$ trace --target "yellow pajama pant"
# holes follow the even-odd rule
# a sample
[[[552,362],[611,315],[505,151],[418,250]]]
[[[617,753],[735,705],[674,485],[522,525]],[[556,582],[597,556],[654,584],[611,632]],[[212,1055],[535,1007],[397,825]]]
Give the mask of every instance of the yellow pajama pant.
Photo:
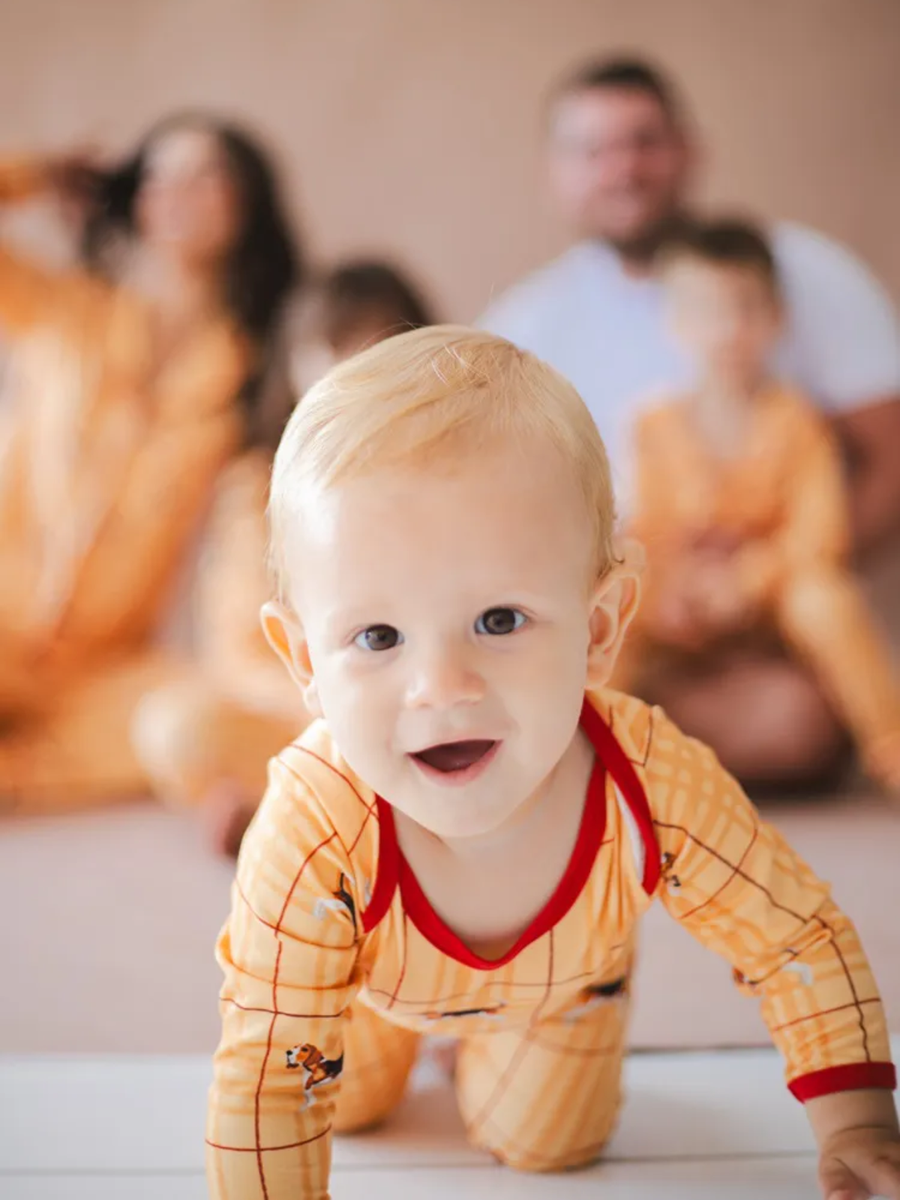
[[[613,1131],[621,1104],[621,1079],[629,1004],[626,992],[609,998],[597,996],[596,1005],[535,1021],[525,1028],[480,1032],[459,1040],[455,1084],[458,1104],[470,1142],[510,1166],[527,1171],[553,1171],[581,1166],[597,1158]],[[402,1098],[421,1034],[390,1022],[358,1001],[351,1006],[344,1035],[344,1064],[333,1127],[338,1132],[358,1131],[386,1119]]]
[[[900,736],[900,689],[892,665],[889,645],[879,632],[861,588],[848,569],[824,566],[796,573],[785,581],[775,598],[773,620],[788,646],[809,665],[825,692],[853,734],[868,765],[877,765],[879,750],[887,740]]]
[[[789,652],[805,662],[856,741],[864,761],[878,773],[880,752],[900,737],[900,688],[891,660],[890,647],[879,630],[863,592],[852,573],[840,566],[824,564],[796,570],[774,588],[767,609],[759,615],[763,626],[775,630]],[[665,655],[668,649],[642,630],[640,616],[629,634],[616,673],[616,686],[624,688],[635,687],[660,654]]]
[[[49,680],[42,688],[42,699],[16,714],[0,718],[0,809],[34,813],[59,812],[122,801],[146,790],[146,774],[134,750],[131,738],[131,725],[138,705],[145,692],[175,678],[184,668],[168,654],[147,652],[103,664],[94,671],[86,670]]]
[[[0,720],[0,812],[53,813],[106,805],[151,792],[176,803],[197,804],[217,781],[228,778],[254,797],[264,793],[267,761],[302,732],[303,719],[293,722],[245,710],[222,696],[189,664],[160,650],[108,662],[96,670],[80,672],[42,687],[42,702],[33,701],[23,713]]]
[[[197,805],[217,782],[227,779],[250,797],[261,798],[266,786],[267,762],[300,734],[306,722],[300,714],[294,720],[250,710],[225,697],[209,680],[197,673],[174,680],[143,697],[131,729],[136,752],[153,792],[169,802]]]

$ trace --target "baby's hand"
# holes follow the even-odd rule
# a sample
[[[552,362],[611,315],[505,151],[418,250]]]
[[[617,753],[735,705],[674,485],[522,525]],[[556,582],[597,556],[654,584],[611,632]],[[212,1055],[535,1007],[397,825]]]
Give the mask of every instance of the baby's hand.
[[[900,1138],[894,1128],[877,1126],[864,1126],[836,1133],[821,1146],[819,1178],[825,1200],[868,1200],[872,1197],[884,1197],[888,1200],[900,1200]]]

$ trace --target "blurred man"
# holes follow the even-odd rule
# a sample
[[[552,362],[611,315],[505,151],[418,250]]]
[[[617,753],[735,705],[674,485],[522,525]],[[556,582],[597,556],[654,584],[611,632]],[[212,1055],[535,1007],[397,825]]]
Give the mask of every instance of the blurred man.
[[[570,378],[587,402],[610,449],[621,503],[627,509],[629,484],[625,449],[627,431],[640,401],[658,389],[689,382],[690,370],[664,329],[661,289],[652,269],[657,250],[690,218],[688,197],[697,156],[689,122],[668,80],[643,62],[619,59],[589,64],[566,81],[552,97],[548,117],[548,157],[551,182],[561,211],[579,239],[568,252],[511,289],[490,308],[480,323],[540,355]],[[888,541],[900,525],[900,329],[890,300],[868,270],[844,248],[808,228],[780,223],[769,230],[789,316],[775,365],[779,376],[797,383],[831,418],[847,454],[856,550],[861,554]],[[659,699],[681,725],[714,746],[731,769],[749,783],[818,778],[839,760],[845,734],[812,680],[799,668],[762,646],[719,658],[689,677],[674,681]]]

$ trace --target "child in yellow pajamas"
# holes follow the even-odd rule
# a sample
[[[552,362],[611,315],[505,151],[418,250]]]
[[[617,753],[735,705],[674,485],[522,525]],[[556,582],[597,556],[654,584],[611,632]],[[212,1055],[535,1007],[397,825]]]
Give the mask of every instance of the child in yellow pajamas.
[[[310,723],[296,688],[265,641],[258,613],[269,595],[265,509],[275,444],[271,439],[228,465],[219,481],[196,590],[198,640],[196,662],[178,678],[150,691],[139,705],[132,732],[133,750],[158,795],[169,803],[195,805],[203,808],[214,849],[234,856],[264,789],[267,761]],[[331,365],[396,332],[432,323],[430,313],[412,284],[388,264],[369,260],[352,260],[338,266],[309,288],[304,299],[293,374],[310,384]]]
[[[900,789],[900,688],[892,670],[889,649],[879,633],[849,566],[848,510],[839,451],[826,424],[804,397],[768,377],[766,362],[780,330],[781,307],[773,257],[762,235],[744,223],[722,222],[695,229],[667,253],[664,266],[673,330],[697,360],[700,376],[694,393],[660,400],[638,420],[634,436],[636,489],[630,531],[644,543],[648,559],[642,606],[616,673],[616,686],[653,689],[652,675],[674,654],[690,660],[746,632],[770,630],[813,671],[823,691],[855,737],[870,774],[893,790]]]
[[[900,1195],[900,1140],[890,1091],[896,1082],[879,995],[854,929],[813,873],[760,817],[708,749],[684,736],[660,711],[605,688],[637,601],[638,579],[629,554],[612,545],[613,505],[605,453],[592,420],[572,386],[532,356],[491,335],[439,326],[391,339],[334,369],[294,412],[276,457],[270,500],[272,542],[282,599],[264,609],[265,630],[320,719],[271,763],[268,790],[241,849],[230,918],[220,938],[223,1034],[216,1058],[207,1132],[209,1186],[216,1200],[325,1200],[333,1132],[363,1129],[387,1117],[402,1096],[420,1035],[438,1030],[459,1038],[456,1092],[469,1138],[512,1166],[541,1172],[587,1164],[600,1153],[617,1120],[637,921],[656,897],[694,936],[728,960],[743,991],[759,997],[795,1095],[805,1103],[821,1148],[825,1196]]]

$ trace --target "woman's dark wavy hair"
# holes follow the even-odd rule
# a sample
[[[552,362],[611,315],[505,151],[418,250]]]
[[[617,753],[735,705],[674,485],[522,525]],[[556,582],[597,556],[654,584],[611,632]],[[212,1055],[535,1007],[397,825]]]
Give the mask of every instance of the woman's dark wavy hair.
[[[261,348],[259,369],[243,389],[242,398],[252,419],[255,396],[287,297],[306,279],[306,265],[289,225],[273,167],[256,140],[243,129],[200,113],[187,113],[170,117],[153,127],[132,156],[113,170],[100,174],[94,185],[94,201],[83,235],[82,254],[87,266],[102,272],[104,252],[116,235],[135,233],[135,206],[149,149],[165,132],[185,126],[208,130],[221,145],[228,169],[235,183],[242,212],[239,232],[224,271],[225,302],[235,321]]]

